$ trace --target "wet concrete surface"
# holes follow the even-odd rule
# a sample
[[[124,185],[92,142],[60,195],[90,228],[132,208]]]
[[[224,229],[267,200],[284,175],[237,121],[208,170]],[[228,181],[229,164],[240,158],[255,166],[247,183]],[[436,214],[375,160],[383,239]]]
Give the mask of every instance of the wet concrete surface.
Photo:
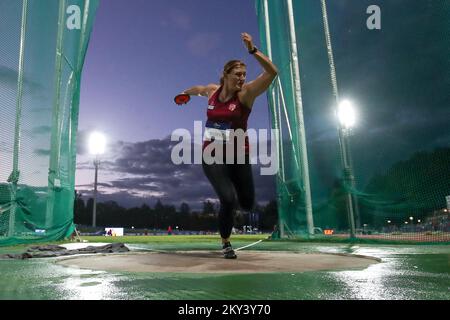
[[[167,273],[181,272],[186,273],[247,273],[251,274],[260,273],[304,272],[308,271],[331,270],[365,269],[370,265],[382,261],[375,258],[358,255],[339,253],[308,253],[269,251],[239,251],[237,259],[224,259],[220,251],[177,251],[173,252],[132,252],[128,254],[108,254],[72,257],[63,259],[57,262],[58,264],[71,267],[95,270],[112,271]]]

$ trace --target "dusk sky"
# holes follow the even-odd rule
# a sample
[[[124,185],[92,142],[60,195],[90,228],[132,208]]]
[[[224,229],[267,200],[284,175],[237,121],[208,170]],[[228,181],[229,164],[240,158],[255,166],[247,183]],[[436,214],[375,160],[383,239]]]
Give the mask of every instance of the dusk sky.
[[[100,201],[114,200],[123,205],[141,205],[144,201],[152,205],[159,198],[165,203],[179,204],[183,201],[198,207],[204,200],[217,198],[199,165],[174,166],[170,160],[170,134],[179,127],[193,131],[194,121],[206,121],[206,98],[194,97],[187,106],[179,107],[173,104],[174,95],[191,86],[199,84],[218,83],[223,65],[230,59],[242,59],[248,66],[248,80],[254,79],[261,71],[260,65],[246,52],[240,38],[241,31],[251,33],[256,45],[260,44],[255,2],[251,0],[208,1],[204,0],[180,1],[115,0],[101,1],[96,17],[82,77],[77,160],[76,189],[87,195],[91,193],[94,175],[92,161],[86,150],[87,135],[93,130],[104,131],[109,143],[100,171]],[[397,161],[406,160],[416,152],[450,146],[448,125],[450,97],[448,30],[446,6],[430,1],[343,0],[338,2],[327,2],[341,96],[351,98],[357,106],[358,121],[351,138],[357,186],[363,189],[373,175],[385,171]],[[302,91],[313,197],[329,195],[333,181],[341,175],[337,137],[337,126],[332,107],[333,101],[319,0],[294,1],[299,8],[297,15]],[[263,202],[275,199],[275,180],[272,176],[260,177],[258,167],[254,165],[257,202]],[[249,122],[249,128],[271,128],[266,97],[262,94],[255,103]],[[382,30],[370,30],[366,27],[367,7],[373,4],[379,5],[382,13]]]
[[[183,128],[193,131],[195,121],[206,121],[206,98],[194,97],[187,106],[179,107],[173,103],[174,95],[192,86],[219,82],[224,63],[232,59],[242,59],[248,66],[248,79],[253,79],[261,73],[262,69],[253,57],[249,56],[241,40],[240,34],[245,31],[253,35],[256,46],[260,43],[254,0],[215,1],[195,0],[185,1],[179,0],[161,1],[134,0],[130,1],[100,1],[83,71],[79,120],[78,149],[76,188],[87,195],[92,188],[93,175],[92,162],[85,147],[88,134],[94,130],[102,131],[108,138],[108,152],[99,174],[100,192],[108,195],[100,198],[138,205],[145,201],[153,203],[157,196],[168,202],[176,201],[199,202],[215,196],[199,165],[192,168],[186,166],[176,167],[170,165],[170,150],[165,149],[169,144],[168,136],[177,128]],[[256,102],[248,123],[251,128],[271,128],[266,98],[263,94]],[[258,186],[260,200],[266,201],[275,197],[273,177],[265,177],[264,187]],[[187,175],[182,179],[176,178],[174,170],[182,171]]]
[[[195,97],[189,106],[180,108],[173,105],[173,98],[175,94],[194,85],[218,82],[224,63],[232,59],[241,59],[248,63],[249,78],[255,78],[262,70],[252,57],[247,54],[240,38],[241,32],[247,32],[254,36],[255,43],[259,44],[259,35],[254,0],[241,0],[219,1],[191,0],[151,1],[139,0],[119,1],[101,1],[98,9],[84,68],[80,109],[80,131],[95,129],[104,130],[112,141],[119,140],[133,142],[165,137],[171,133],[174,128],[186,128],[193,127],[192,119],[205,120],[205,99]],[[265,96],[261,96],[257,104],[257,110],[250,119],[250,126],[269,127]]]

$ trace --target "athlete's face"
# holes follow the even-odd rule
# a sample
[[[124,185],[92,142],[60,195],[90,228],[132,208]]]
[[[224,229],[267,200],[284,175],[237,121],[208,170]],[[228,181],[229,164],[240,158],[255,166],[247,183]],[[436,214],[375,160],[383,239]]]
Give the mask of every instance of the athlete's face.
[[[235,68],[229,73],[227,74],[226,78],[227,84],[230,89],[238,91],[242,90],[243,85],[244,85],[246,78],[246,68],[241,66]]]

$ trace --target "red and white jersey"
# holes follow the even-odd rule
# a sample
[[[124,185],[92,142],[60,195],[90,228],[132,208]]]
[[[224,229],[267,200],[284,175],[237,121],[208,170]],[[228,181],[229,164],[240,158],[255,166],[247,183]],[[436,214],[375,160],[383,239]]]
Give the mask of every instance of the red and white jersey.
[[[243,105],[240,101],[237,94],[227,102],[222,102],[218,99],[223,87],[222,85],[210,98],[208,101],[207,121],[204,138],[203,151],[207,145],[211,143],[212,139],[217,139],[217,135],[209,133],[213,131],[211,129],[224,132],[229,129],[235,130],[242,129],[245,133],[247,130],[247,123],[251,110]],[[245,154],[249,154],[249,145],[248,138],[246,135],[245,140]],[[212,135],[215,138],[211,138]]]

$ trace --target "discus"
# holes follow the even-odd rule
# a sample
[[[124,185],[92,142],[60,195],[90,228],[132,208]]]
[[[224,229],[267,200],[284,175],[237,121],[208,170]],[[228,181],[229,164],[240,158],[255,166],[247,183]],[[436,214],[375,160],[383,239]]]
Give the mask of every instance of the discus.
[[[184,104],[186,104],[191,100],[190,95],[186,94],[182,93],[184,94],[179,94],[174,98],[174,102],[178,105],[180,106]]]

